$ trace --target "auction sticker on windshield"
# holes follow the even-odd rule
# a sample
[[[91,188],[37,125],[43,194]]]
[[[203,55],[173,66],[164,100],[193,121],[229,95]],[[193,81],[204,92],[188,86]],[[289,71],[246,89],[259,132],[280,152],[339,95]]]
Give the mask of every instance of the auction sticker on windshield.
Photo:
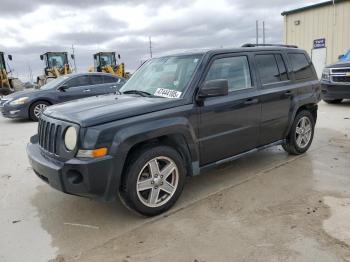
[[[154,94],[155,96],[159,96],[169,98],[179,98],[181,96],[182,92],[181,92],[174,90],[162,88],[158,88],[155,92]]]

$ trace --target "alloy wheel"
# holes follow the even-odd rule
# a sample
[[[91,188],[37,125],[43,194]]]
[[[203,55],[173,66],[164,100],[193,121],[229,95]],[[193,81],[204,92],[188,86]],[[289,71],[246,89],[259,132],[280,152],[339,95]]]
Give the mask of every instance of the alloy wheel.
[[[312,135],[312,124],[309,118],[305,116],[301,118],[300,118],[296,126],[295,140],[299,148],[305,148],[309,143],[311,139]]]
[[[177,167],[174,161],[167,157],[163,156],[159,156],[148,161],[143,167],[140,172],[138,176],[136,188],[137,194],[139,199],[142,203],[148,207],[158,207],[163,205],[169,201],[175,193],[178,186],[179,178],[179,172]]]
[[[47,105],[43,104],[39,104],[35,106],[34,110],[34,114],[38,119],[42,113],[47,107]]]

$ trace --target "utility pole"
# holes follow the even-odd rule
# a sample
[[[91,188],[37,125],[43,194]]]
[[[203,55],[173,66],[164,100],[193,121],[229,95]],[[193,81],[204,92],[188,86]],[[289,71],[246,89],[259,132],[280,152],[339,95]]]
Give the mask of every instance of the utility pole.
[[[32,84],[33,82],[33,74],[31,66],[28,61],[27,63],[29,74],[30,83]]]
[[[256,20],[256,45],[260,44],[259,43],[259,22],[260,21]]]
[[[332,35],[332,41],[331,58],[331,62],[335,61],[336,56],[335,53],[335,38],[336,22],[336,9],[335,0],[332,1],[333,7],[333,18]]]
[[[152,43],[151,36],[149,36],[149,44],[150,58],[152,58]]]
[[[75,58],[76,60],[75,55],[75,53],[74,44],[72,44],[72,49],[71,47],[72,51],[74,66],[74,71],[77,72],[76,62]]]
[[[265,45],[266,44],[265,39],[265,21],[263,21],[263,44]]]

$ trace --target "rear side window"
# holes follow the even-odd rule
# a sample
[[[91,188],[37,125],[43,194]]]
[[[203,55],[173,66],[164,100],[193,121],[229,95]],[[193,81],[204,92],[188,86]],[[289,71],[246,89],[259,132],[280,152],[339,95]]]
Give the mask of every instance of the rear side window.
[[[102,77],[104,78],[104,83],[114,83],[118,82],[118,78],[117,78],[110,76],[106,76]]]
[[[206,81],[220,79],[228,79],[229,91],[241,90],[253,87],[252,85],[249,67],[248,60],[246,56],[235,56],[237,57],[220,58],[215,60],[212,64],[205,79]]]
[[[96,75],[92,75],[91,77],[90,75],[92,85],[94,85],[103,84],[103,80],[102,76]]]
[[[89,76],[79,76],[77,77],[76,77],[68,81],[67,84],[68,87],[74,87],[90,85],[90,83]]]
[[[298,80],[310,78],[314,77],[313,76],[313,72],[311,66],[311,64],[306,57],[305,54],[299,53],[289,53],[288,56],[290,61],[295,75],[295,79]]]

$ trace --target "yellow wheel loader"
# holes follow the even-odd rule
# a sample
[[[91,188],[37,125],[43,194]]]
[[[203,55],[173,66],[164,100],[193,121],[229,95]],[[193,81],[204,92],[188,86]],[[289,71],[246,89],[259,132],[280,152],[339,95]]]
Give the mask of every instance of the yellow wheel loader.
[[[21,81],[17,78],[8,75],[12,72],[7,71],[7,70],[4,53],[0,51],[0,96],[5,95],[7,95],[16,91],[22,91],[24,87]],[[12,61],[12,56],[8,54],[8,60]]]
[[[129,73],[125,71],[125,67],[124,63],[117,64],[116,56],[116,52],[100,52],[93,55],[94,61],[94,68],[90,68],[88,72],[103,72],[112,74],[121,77],[128,79],[129,77]],[[118,59],[120,59],[120,55],[118,53]]]
[[[40,87],[44,85],[50,81],[62,75],[64,75],[72,73],[72,70],[69,64],[67,52],[48,52],[40,56],[40,58],[45,64],[44,74],[40,76],[37,77],[37,83],[38,87]],[[74,59],[74,55],[71,55],[71,58]]]

